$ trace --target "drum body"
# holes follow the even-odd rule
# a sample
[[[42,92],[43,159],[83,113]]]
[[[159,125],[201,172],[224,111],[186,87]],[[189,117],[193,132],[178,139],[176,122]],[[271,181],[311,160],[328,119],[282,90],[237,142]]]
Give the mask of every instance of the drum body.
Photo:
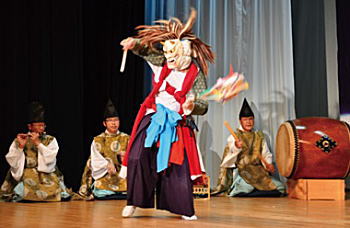
[[[350,130],[349,125],[344,122],[332,119],[319,117],[311,117],[309,118],[302,118],[291,121],[284,122],[279,128],[276,139],[276,160],[279,171],[285,177],[294,179],[303,178],[344,178],[349,175],[350,167]]]

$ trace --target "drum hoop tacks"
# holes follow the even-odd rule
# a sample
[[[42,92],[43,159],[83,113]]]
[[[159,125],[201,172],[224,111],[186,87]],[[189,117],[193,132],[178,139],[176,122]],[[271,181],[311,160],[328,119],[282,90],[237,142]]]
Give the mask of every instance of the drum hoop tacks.
[[[349,140],[350,142],[350,127],[348,123],[344,121],[341,121],[346,127],[348,134]],[[350,172],[350,164],[349,162],[346,174],[344,177],[345,178],[349,176]],[[350,154],[350,151],[349,152]]]
[[[299,137],[298,132],[294,123],[292,120],[287,121],[287,123],[289,123],[292,129],[294,137],[294,146],[295,150],[294,157],[294,165],[292,169],[291,174],[286,178],[291,178],[295,173],[295,172],[297,169],[299,164],[300,156],[299,145],[298,140],[299,142]]]

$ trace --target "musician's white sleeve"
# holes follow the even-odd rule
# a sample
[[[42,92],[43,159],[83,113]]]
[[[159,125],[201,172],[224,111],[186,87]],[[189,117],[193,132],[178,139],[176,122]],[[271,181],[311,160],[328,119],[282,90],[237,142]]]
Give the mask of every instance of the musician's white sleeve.
[[[18,147],[18,143],[14,140],[11,145],[8,152],[5,157],[7,161],[10,166],[10,171],[13,177],[16,181],[19,181],[21,178],[23,174],[24,167],[25,161],[25,156],[23,151],[24,150]]]
[[[269,148],[265,139],[263,139],[262,146],[262,156],[265,160],[267,163],[272,164],[272,154],[269,149]]]
[[[47,173],[51,173],[55,171],[56,163],[56,158],[59,148],[58,144],[56,139],[55,138],[46,146],[41,143],[37,146],[38,150],[38,171]]]
[[[227,140],[227,144],[229,147],[229,153],[224,157],[222,162],[220,166],[224,168],[231,168],[236,167],[235,162],[236,164],[238,154],[241,152],[241,149],[236,147],[235,144],[235,138],[231,135],[230,135]]]
[[[93,141],[91,145],[91,161],[92,177],[96,180],[102,177],[108,172],[107,168],[108,162],[108,160],[102,156],[102,155],[96,147],[96,145],[94,141]]]

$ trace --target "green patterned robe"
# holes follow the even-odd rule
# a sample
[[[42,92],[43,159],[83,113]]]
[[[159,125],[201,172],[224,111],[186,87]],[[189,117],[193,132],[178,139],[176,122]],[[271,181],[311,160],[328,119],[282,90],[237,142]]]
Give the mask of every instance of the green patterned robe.
[[[255,188],[259,190],[269,191],[278,189],[273,182],[269,174],[264,167],[261,162],[262,153],[261,155],[262,147],[262,143],[264,139],[264,135],[261,131],[249,132],[238,130],[236,134],[242,140],[243,144],[241,153],[238,156],[236,164],[238,168],[238,172],[241,177],[245,180],[245,182],[251,185]]]
[[[116,169],[116,174],[111,175],[107,173],[102,177],[96,180],[92,176],[91,159],[91,155],[88,160],[84,170],[83,176],[81,182],[81,186],[79,190],[79,194],[87,199],[92,196],[93,187],[100,190],[106,190],[114,192],[126,192],[126,180],[119,177],[118,175],[121,168],[122,158],[125,154],[129,139],[129,135],[121,132],[115,135],[111,135],[106,133],[99,134],[101,135],[94,137],[94,143],[95,147],[100,154],[109,162],[113,163]]]
[[[63,182],[63,175],[56,167],[54,172],[48,173],[38,171],[38,148],[29,138],[23,150],[25,157],[25,163],[22,178],[18,181],[16,181],[9,170],[6,177],[1,187],[0,194],[0,198],[5,201],[17,201],[21,200],[36,201],[61,201],[61,196],[64,195],[69,198],[69,194]],[[41,142],[44,146],[48,146],[54,139],[54,137],[49,135],[45,135],[39,138]],[[15,141],[17,148],[18,146],[17,140]]]
[[[241,139],[243,143],[241,152],[237,155],[236,166],[238,169],[238,177],[233,177],[234,168],[221,167],[218,180],[218,184],[211,194],[216,195],[225,192],[229,195],[234,196],[238,190],[233,188],[240,186],[244,188],[250,185],[251,190],[255,189],[265,191],[277,190],[284,194],[285,189],[283,184],[271,177],[264,167],[261,161],[262,153],[262,147],[264,139],[264,134],[260,131],[246,132],[238,129],[236,132],[237,136]],[[225,148],[222,161],[229,155],[230,151],[228,143]]]

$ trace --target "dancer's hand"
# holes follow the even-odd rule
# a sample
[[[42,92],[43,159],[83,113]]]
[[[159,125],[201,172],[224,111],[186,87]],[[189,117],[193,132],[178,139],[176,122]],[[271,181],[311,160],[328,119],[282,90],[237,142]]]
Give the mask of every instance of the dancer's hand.
[[[182,104],[182,108],[184,112],[185,115],[190,115],[194,108],[194,102],[195,98],[194,95],[191,95],[187,97],[185,102]]]
[[[136,44],[136,39],[132,38],[133,37],[129,37],[125,39],[120,42],[120,45],[124,46],[123,47],[124,52],[125,50],[129,50],[134,48]]]

